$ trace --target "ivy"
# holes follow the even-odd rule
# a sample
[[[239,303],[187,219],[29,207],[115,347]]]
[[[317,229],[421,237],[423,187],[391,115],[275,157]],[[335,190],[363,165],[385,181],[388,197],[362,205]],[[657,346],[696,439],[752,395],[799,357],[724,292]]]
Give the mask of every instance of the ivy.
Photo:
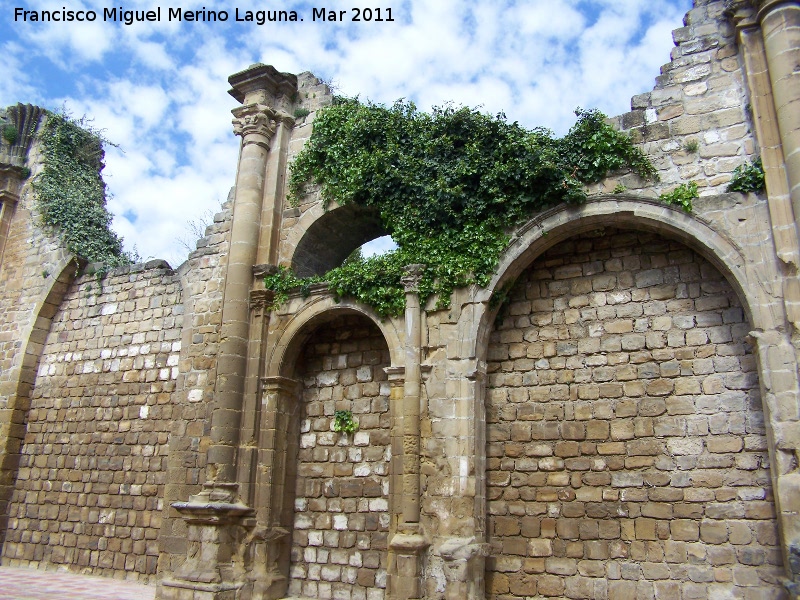
[[[471,108],[446,106],[427,113],[418,111],[412,102],[399,101],[390,107],[341,98],[316,114],[312,135],[292,166],[289,188],[290,199],[296,203],[305,194],[307,183],[319,184],[323,201],[375,208],[399,249],[377,257],[351,261],[313,280],[326,282],[337,297],[352,296],[372,306],[380,316],[400,315],[404,307],[404,290],[400,280],[405,264],[420,263],[426,265],[419,287],[421,301],[438,294],[437,308],[447,307],[454,289],[469,285],[487,286],[508,243],[508,231],[536,212],[561,202],[580,203],[586,200],[584,185],[598,181],[614,170],[627,168],[648,179],[657,179],[655,168],[626,135],[613,129],[598,110],[576,110],[577,122],[565,137],[558,139],[546,128],[528,130],[500,114],[492,116]],[[282,298],[301,281],[284,268],[266,279],[266,286]]]
[[[336,410],[334,416],[333,430],[340,433],[351,434],[358,430],[359,426],[358,422],[353,419],[352,411],[347,410]]]
[[[686,184],[679,184],[672,192],[664,193],[659,196],[660,200],[668,204],[676,205],[682,208],[685,212],[690,213],[693,207],[693,200],[699,197],[697,184],[693,181]]]
[[[741,165],[734,170],[731,180],[726,189],[730,192],[740,192],[744,193],[753,192],[759,192],[765,190],[765,177],[761,158],[758,157],[750,163]]]
[[[102,136],[88,128],[82,120],[76,121],[64,114],[48,112],[39,135],[43,169],[33,182],[34,195],[43,224],[58,232],[69,251],[90,262],[103,263],[107,268],[130,263],[132,259],[122,251],[122,239],[109,229],[112,217],[106,208],[106,187],[101,175],[104,153]]]

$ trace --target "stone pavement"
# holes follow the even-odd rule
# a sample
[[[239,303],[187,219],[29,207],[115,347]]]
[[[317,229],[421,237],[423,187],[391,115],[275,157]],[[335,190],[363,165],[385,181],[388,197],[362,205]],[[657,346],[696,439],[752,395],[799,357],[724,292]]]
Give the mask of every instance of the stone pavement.
[[[0,600],[153,600],[155,595],[155,585],[150,586],[139,583],[60,571],[48,571],[24,568],[2,566],[0,570]]]

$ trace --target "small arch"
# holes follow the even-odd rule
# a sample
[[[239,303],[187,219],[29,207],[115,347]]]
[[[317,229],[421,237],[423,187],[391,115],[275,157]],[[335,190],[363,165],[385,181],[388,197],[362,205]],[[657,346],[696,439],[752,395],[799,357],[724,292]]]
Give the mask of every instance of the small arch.
[[[356,205],[346,205],[332,208],[318,216],[308,227],[298,243],[292,257],[291,265],[296,274],[301,277],[321,275],[338,266],[357,248],[372,240],[388,234],[381,221],[378,211]]]
[[[349,299],[343,299],[337,302],[331,297],[326,295],[312,299],[284,325],[274,344],[270,344],[272,353],[267,362],[266,377],[292,377],[295,362],[303,346],[315,328],[322,323],[333,320],[343,314],[360,314],[371,320],[381,332],[389,348],[392,366],[400,366],[404,364],[403,342],[394,320],[380,320],[368,307]]]
[[[281,324],[271,355],[267,359],[266,378],[291,379],[297,382],[291,398],[284,399],[293,415],[288,427],[280,430],[278,445],[286,449],[287,465],[280,484],[291,511],[284,526],[290,531],[286,568],[289,595],[317,596],[317,582],[309,570],[326,563],[337,586],[356,589],[363,594],[368,590],[379,592],[386,583],[385,546],[391,520],[389,499],[392,493],[391,430],[395,427],[390,400],[387,367],[395,365],[403,355],[395,322],[379,320],[366,306],[347,300],[337,303],[326,294],[311,297],[297,313]],[[359,542],[368,554],[385,554],[376,564],[364,566],[357,581],[340,580],[333,575],[336,565],[315,554],[315,542],[309,544],[306,538],[327,539],[328,535],[359,536]],[[356,433],[346,438],[333,431],[334,410],[350,410],[360,427]],[[319,454],[333,452],[338,456],[324,468],[319,468]],[[317,520],[335,519],[334,533],[316,526]],[[336,504],[336,509],[319,504],[319,490],[324,490],[324,497]]]

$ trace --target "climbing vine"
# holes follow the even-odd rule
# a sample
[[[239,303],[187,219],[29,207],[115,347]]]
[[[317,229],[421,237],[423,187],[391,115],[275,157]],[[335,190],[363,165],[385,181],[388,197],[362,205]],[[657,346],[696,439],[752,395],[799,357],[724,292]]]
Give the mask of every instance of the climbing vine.
[[[744,193],[753,192],[762,192],[765,188],[765,175],[761,158],[758,157],[750,163],[746,163],[737,167],[732,174],[732,178],[727,187],[727,191],[732,192],[740,192]]]
[[[313,133],[291,168],[290,198],[297,203],[310,183],[319,185],[324,203],[354,204],[375,209],[399,248],[382,256],[351,261],[311,281],[325,281],[336,296],[352,296],[374,307],[381,316],[398,315],[404,308],[403,267],[414,262],[426,265],[419,288],[422,301],[437,293],[439,308],[448,306],[453,289],[469,285],[487,285],[509,240],[507,231],[537,211],[561,202],[580,203],[586,199],[585,184],[599,181],[611,171],[627,168],[647,179],[658,179],[654,168],[642,152],[633,146],[628,136],[613,129],[598,110],[577,110],[577,122],[563,139],[542,128],[528,130],[500,114],[493,117],[471,108],[446,106],[427,113],[418,111],[412,102],[399,101],[390,107],[344,98],[316,114]],[[266,279],[267,288],[275,290],[277,301],[303,282],[286,268]]]
[[[43,168],[32,184],[37,206],[43,223],[57,231],[69,251],[90,262],[101,262],[108,268],[132,262],[122,249],[122,239],[110,230],[111,216],[106,207],[106,187],[101,175],[104,153],[102,136],[88,128],[82,120],[75,120],[64,114],[49,112],[39,135]]]

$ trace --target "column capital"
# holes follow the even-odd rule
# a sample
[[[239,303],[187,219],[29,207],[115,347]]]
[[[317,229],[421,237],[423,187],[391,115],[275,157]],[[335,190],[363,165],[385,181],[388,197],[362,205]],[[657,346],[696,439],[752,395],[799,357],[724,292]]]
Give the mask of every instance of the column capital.
[[[232,122],[234,134],[242,137],[243,144],[254,143],[263,147],[269,149],[270,142],[275,133],[278,124],[276,112],[268,106],[263,104],[252,104],[236,108],[232,111],[234,118]]]
[[[411,264],[404,267],[405,274],[401,279],[406,293],[417,293],[419,290],[419,286],[425,266],[424,264]]]
[[[263,393],[272,392],[285,392],[294,395],[299,393],[302,387],[302,382],[291,378],[280,376],[269,376],[261,378],[262,387]]]

